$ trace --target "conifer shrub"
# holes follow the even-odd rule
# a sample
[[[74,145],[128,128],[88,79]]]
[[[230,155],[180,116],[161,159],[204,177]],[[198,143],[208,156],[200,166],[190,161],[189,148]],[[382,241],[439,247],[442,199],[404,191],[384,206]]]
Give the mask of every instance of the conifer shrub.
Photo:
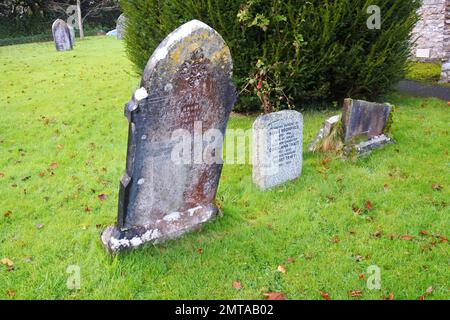
[[[255,111],[263,107],[266,112],[289,108],[304,109],[315,109],[335,103],[341,103],[345,97],[377,101],[390,92],[396,83],[405,76],[411,43],[410,35],[416,21],[420,0],[249,0],[245,1],[229,0],[121,0],[121,6],[128,19],[125,40],[127,52],[137,71],[142,72],[149,58],[159,43],[178,26],[193,19],[201,20],[218,31],[230,47],[234,64],[234,78],[240,93],[240,101],[237,105],[237,111]],[[380,7],[381,19],[380,29],[369,29],[367,23],[374,12],[367,11],[372,4]]]

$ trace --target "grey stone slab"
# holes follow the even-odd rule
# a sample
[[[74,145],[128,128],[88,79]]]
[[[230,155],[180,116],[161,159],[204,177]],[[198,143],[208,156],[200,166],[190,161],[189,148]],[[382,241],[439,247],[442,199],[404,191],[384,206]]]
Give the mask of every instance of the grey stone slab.
[[[194,20],[185,24],[170,34],[159,46],[150,58],[142,76],[141,85],[125,108],[125,114],[130,123],[129,130],[126,172],[121,181],[119,196],[119,205],[117,226],[108,228],[102,235],[103,244],[111,252],[133,248],[146,243],[156,243],[177,237],[191,230],[198,228],[201,224],[214,218],[220,212],[214,203],[222,168],[222,143],[231,110],[236,100],[236,90],[231,80],[232,72],[232,61],[229,49],[220,35],[214,30],[200,21]],[[186,136],[190,139],[187,152],[181,152],[189,161],[178,161],[179,152],[178,147]],[[215,134],[214,144],[204,137],[211,133]],[[182,139],[174,139],[175,133],[182,133]]]
[[[315,139],[308,147],[308,151],[313,152],[316,145],[327,136],[329,135],[334,125],[340,121],[341,119],[341,115],[336,115],[332,117],[331,117],[325,121]]]
[[[73,47],[71,39],[70,32],[68,25],[63,20],[59,19],[58,19],[53,23],[52,28],[52,32],[55,44],[57,51],[63,51],[72,50]]]
[[[343,109],[342,120],[344,128],[344,142],[347,144],[354,140],[363,138],[368,139],[383,134],[387,124],[392,107],[387,104],[374,103],[361,100],[345,99]]]
[[[72,46],[73,48],[75,45],[75,30],[72,26],[68,25],[69,30],[70,34],[70,38]]]
[[[301,175],[302,169],[303,118],[300,112],[288,110],[264,115],[257,118],[253,125],[253,181],[259,188],[263,190],[277,186],[289,181],[297,178]]]

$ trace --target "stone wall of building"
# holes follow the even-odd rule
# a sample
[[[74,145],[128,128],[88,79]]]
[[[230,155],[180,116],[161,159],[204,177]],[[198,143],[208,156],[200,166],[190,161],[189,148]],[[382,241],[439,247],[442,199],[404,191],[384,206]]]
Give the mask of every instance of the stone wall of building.
[[[448,83],[450,83],[450,0],[446,0],[446,10],[445,14],[444,33],[444,45],[443,43],[444,56],[443,60],[444,60],[442,67],[441,82]]]
[[[412,58],[421,61],[440,61],[445,57],[444,42],[444,34],[446,22],[446,7],[450,2],[449,0],[423,0],[423,4],[419,12],[421,19],[417,24],[413,32],[413,38],[416,42],[412,54]]]

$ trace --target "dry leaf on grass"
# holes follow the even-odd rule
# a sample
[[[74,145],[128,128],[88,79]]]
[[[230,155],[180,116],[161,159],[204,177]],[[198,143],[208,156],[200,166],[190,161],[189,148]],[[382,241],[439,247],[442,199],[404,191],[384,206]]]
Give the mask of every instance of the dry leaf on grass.
[[[277,271],[281,272],[282,273],[286,273],[286,270],[284,266],[283,265],[279,265],[277,269]]]
[[[242,282],[236,281],[234,281],[232,285],[233,288],[237,290],[241,290],[243,287],[241,283]]]
[[[325,292],[321,291],[320,290],[320,295],[321,295],[323,299],[328,300],[332,300],[329,294]]]
[[[8,258],[4,258],[0,260],[0,263],[9,267],[13,267],[14,266],[14,262]]]
[[[266,298],[266,300],[286,300],[284,293],[280,292],[267,292],[269,293],[264,293],[264,295]]]

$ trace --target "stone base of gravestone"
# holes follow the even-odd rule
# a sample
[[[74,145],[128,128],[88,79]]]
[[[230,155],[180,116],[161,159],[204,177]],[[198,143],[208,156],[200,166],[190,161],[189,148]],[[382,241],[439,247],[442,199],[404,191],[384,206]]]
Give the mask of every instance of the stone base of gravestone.
[[[253,160],[253,181],[260,189],[265,190],[282,184],[288,181],[296,179],[301,175],[302,169],[302,150],[303,118],[300,112],[292,111],[281,111],[258,117],[253,125],[253,140],[252,144]]]

